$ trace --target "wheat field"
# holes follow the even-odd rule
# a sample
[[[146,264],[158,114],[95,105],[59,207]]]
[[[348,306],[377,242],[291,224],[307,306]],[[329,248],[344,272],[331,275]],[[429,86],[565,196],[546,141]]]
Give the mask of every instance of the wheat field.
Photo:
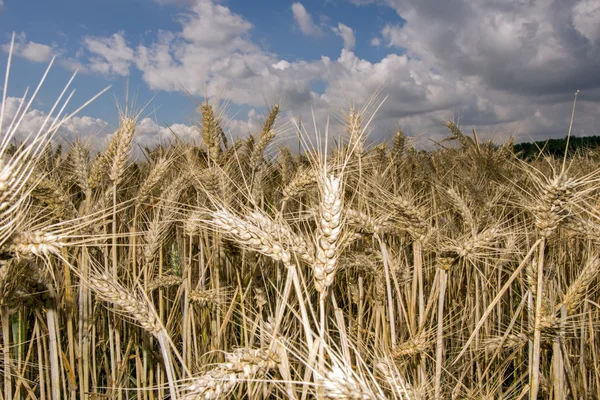
[[[283,120],[277,104],[270,109],[261,131],[232,141],[224,130],[224,110],[206,101],[198,106],[198,143],[175,140],[131,157],[140,111],[126,105],[119,112],[119,126],[106,147],[97,152],[84,142],[56,142],[67,98],[66,91],[56,102],[54,117],[39,131],[17,140],[20,118],[31,103],[28,98],[12,122],[0,115],[0,355],[0,399],[223,399],[600,399],[600,301],[597,289],[600,266],[600,159],[580,151],[560,159],[543,156],[523,162],[514,151],[512,142],[496,145],[447,122],[448,138],[430,151],[417,151],[400,129],[392,142],[367,145],[367,131],[383,98],[377,93],[363,106],[346,110],[342,117],[346,132],[339,141],[327,137],[325,126],[312,133],[299,123],[293,126],[302,146],[295,152],[277,137]]]

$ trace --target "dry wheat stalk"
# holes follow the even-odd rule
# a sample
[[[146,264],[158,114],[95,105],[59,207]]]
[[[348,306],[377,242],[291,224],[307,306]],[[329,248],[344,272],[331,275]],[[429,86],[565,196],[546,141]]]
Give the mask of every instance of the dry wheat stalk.
[[[324,396],[327,399],[352,400],[368,400],[377,398],[371,391],[367,390],[362,383],[357,381],[351,370],[345,370],[336,363],[331,370],[326,372],[325,377],[321,378],[320,382],[323,388]]]
[[[27,186],[32,165],[24,164],[20,161],[20,155],[7,162],[0,156],[0,245],[3,245],[21,222],[24,217],[26,205],[28,200],[28,190]]]
[[[380,217],[373,217],[363,212],[352,209],[346,209],[345,212],[346,223],[358,231],[367,234],[380,234],[388,231],[392,229],[392,223],[384,218]]]
[[[510,334],[505,337],[504,336],[500,336],[486,339],[482,341],[482,349],[483,349],[489,352],[493,352],[497,351],[500,347],[507,352],[511,352],[515,350],[523,348],[527,345],[529,338],[526,334],[520,333],[522,334]]]
[[[562,305],[565,305],[568,313],[573,313],[582,303],[591,284],[597,277],[600,270],[600,258],[594,257],[588,261],[580,272],[576,279],[569,286],[563,298]]]
[[[162,179],[166,173],[170,165],[171,161],[168,157],[161,157],[154,165],[152,169],[143,183],[140,187],[136,199],[136,203],[139,204],[143,203],[151,194],[153,190],[156,186]]]
[[[158,254],[170,230],[172,223],[173,213],[160,208],[155,211],[153,219],[150,222],[144,237],[144,241],[143,260],[148,266],[151,265]]]
[[[366,273],[374,277],[381,277],[383,273],[383,264],[381,252],[371,251],[366,251],[362,252],[346,252],[339,260],[340,268],[360,273]]]
[[[303,194],[312,186],[317,182],[317,178],[316,173],[313,169],[299,169],[296,173],[290,182],[283,188],[284,200],[287,200],[301,196]]]
[[[422,241],[426,238],[428,230],[426,222],[426,215],[424,210],[415,206],[412,202],[405,198],[401,197],[397,197],[392,202],[390,208],[395,211],[394,216],[399,220],[402,229],[407,231],[416,241]]]
[[[60,250],[65,244],[60,237],[60,236],[53,234],[40,231],[20,232],[12,241],[12,250],[18,255],[23,255],[48,256],[51,254],[60,254]]]
[[[284,186],[287,185],[288,181],[291,179],[292,175],[295,171],[295,164],[291,154],[289,150],[284,146],[280,151],[280,169],[281,181]]]
[[[212,305],[222,305],[226,303],[227,298],[226,294],[221,287],[220,289],[200,290],[201,289],[192,290],[189,295],[190,302],[197,304],[202,307]]]
[[[460,214],[463,220],[466,227],[472,228],[476,227],[475,221],[473,217],[472,212],[465,200],[463,198],[454,188],[450,188],[446,190],[446,191],[453,204]]]
[[[257,170],[262,162],[263,158],[264,151],[273,139],[275,135],[274,128],[275,122],[277,117],[279,113],[279,105],[275,105],[271,110],[262,130],[258,143],[255,145],[253,147],[252,153],[250,157],[250,165],[253,170]]]
[[[221,232],[226,234],[241,245],[272,258],[277,261],[282,261],[286,266],[290,266],[291,255],[286,246],[251,222],[244,219],[224,209],[220,209],[211,213],[212,217],[212,225]]]
[[[264,289],[260,287],[256,287],[252,289],[254,293],[253,297],[254,305],[259,309],[263,307],[263,306],[267,304],[267,298],[266,298]]]
[[[201,210],[196,210],[190,213],[184,222],[184,231],[187,235],[192,236],[197,234],[201,231],[204,226],[203,222],[209,217],[209,212],[205,210],[199,209]]]
[[[136,297],[108,274],[91,274],[89,278],[89,285],[99,299],[112,304],[115,309],[123,313],[125,316],[134,320],[145,330],[156,337],[162,329],[162,327],[154,311],[147,302]]]
[[[466,149],[470,146],[471,142],[470,138],[466,137],[455,123],[451,121],[446,121],[446,125],[453,135],[456,140],[457,140],[461,143],[462,147]]]
[[[177,212],[178,200],[187,183],[188,178],[186,174],[183,174],[168,185],[164,187],[161,196],[161,201],[155,211],[153,218],[150,222],[144,238],[145,244],[143,256],[147,265],[150,265],[154,260],[167,237],[173,224],[175,216]]]
[[[316,290],[324,296],[328,288],[333,282],[340,250],[339,245],[342,232],[342,212],[343,208],[342,189],[342,176],[328,175],[330,176],[321,176],[318,181],[321,194],[321,198],[315,243],[316,253],[313,268],[313,279]]]
[[[117,154],[119,145],[123,142],[122,135],[119,135],[120,130],[117,130],[112,136],[107,149],[103,152],[98,154],[92,163],[89,175],[88,184],[91,189],[95,189],[100,186],[112,168],[112,162]]]
[[[300,256],[300,258],[309,263],[314,262],[313,249],[301,236],[295,233],[287,226],[281,223],[274,221],[263,213],[259,211],[253,211],[246,216],[247,219],[265,232],[266,234],[276,238],[280,242],[286,244],[290,250]]]
[[[392,152],[394,156],[394,159],[398,164],[401,158],[401,157],[404,152],[406,144],[406,138],[402,130],[398,129],[395,134],[394,137],[394,141],[393,145]]]
[[[81,143],[75,142],[71,148],[70,153],[73,167],[73,171],[77,183],[82,190],[86,192],[90,189],[89,182],[90,171],[89,158],[89,149],[85,148]]]
[[[7,163],[2,159],[0,157],[0,211],[6,210],[11,205],[7,201],[12,194],[17,178],[15,173],[15,166],[11,162]]]
[[[118,185],[122,179],[126,166],[127,159],[128,159],[132,141],[135,133],[135,128],[136,122],[134,118],[128,117],[122,117],[119,123],[119,128],[116,133],[116,146],[111,165],[108,175],[113,185]]]
[[[539,205],[534,208],[535,223],[542,236],[546,237],[552,234],[557,228],[559,224],[569,216],[569,212],[567,205],[572,192],[576,186],[576,182],[563,175],[561,175],[552,179],[548,179],[541,185],[540,201]]]
[[[226,361],[218,365],[213,369],[207,373],[199,377],[193,379],[192,383],[186,387],[187,394],[184,396],[184,400],[211,400],[221,398],[230,394],[237,384],[263,376],[271,370],[276,369],[280,361],[279,356],[275,353],[266,350],[242,348],[236,350],[232,353],[225,354]]]
[[[207,148],[210,159],[214,161],[218,160],[222,150],[220,144],[221,136],[220,131],[221,133],[220,121],[213,108],[207,101],[199,107],[202,115],[202,137]]]
[[[567,227],[574,232],[581,235],[586,238],[595,242],[596,243],[600,243],[600,224],[591,219],[582,217],[575,216],[567,220]]]
[[[160,277],[156,278],[147,285],[147,291],[152,291],[159,288],[166,288],[179,285],[182,283],[182,279],[180,276],[169,274],[171,275],[164,275]]]
[[[400,374],[397,367],[394,362],[395,361],[385,358],[381,358],[374,363],[374,370],[375,376],[379,381],[383,381],[387,389],[392,392],[395,399],[398,395],[400,399],[420,399],[424,397],[408,383]]]
[[[428,337],[428,332],[422,331],[417,333],[411,337],[406,341],[398,345],[392,349],[392,356],[396,358],[399,357],[413,357],[428,351],[435,343]]]
[[[467,258],[476,256],[479,251],[489,251],[493,245],[497,242],[499,230],[497,227],[491,227],[466,239],[459,242],[454,246],[450,246],[449,249],[454,250],[459,257]]]
[[[22,265],[14,260],[2,260],[0,263],[0,306],[4,306],[14,301],[16,297],[15,292],[18,288],[23,275],[24,269]]]
[[[350,140],[349,147],[354,153],[360,156],[364,153],[364,142],[362,122],[362,117],[361,113],[353,108],[351,108],[348,114],[346,124]]]

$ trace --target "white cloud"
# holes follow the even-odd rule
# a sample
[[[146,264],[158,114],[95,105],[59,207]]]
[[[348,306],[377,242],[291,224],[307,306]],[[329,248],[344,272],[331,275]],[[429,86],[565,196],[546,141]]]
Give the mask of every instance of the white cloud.
[[[283,96],[293,106],[310,99],[310,81],[322,75],[324,68],[323,64],[302,62],[290,63],[262,50],[247,38],[251,24],[225,7],[202,1],[198,6],[191,9],[180,21],[182,27],[180,32],[162,31],[155,42],[148,45],[139,45],[135,52],[136,67],[142,72],[142,77],[151,89],[177,91],[184,89],[195,95],[221,96],[239,104],[247,104],[259,107],[264,105],[264,93],[269,92]],[[211,37],[211,40],[197,39]],[[218,34],[213,33],[215,29],[219,30]]]
[[[172,4],[182,6],[180,5],[186,6],[184,5],[189,5],[194,3],[194,0],[153,0],[157,3],[161,5],[170,5]]]
[[[34,62],[48,62],[56,52],[55,47],[27,40],[26,34],[23,32],[16,36],[13,50],[13,54],[20,56]],[[10,50],[10,43],[2,45],[3,50],[7,52]]]
[[[553,2],[549,0],[526,1],[510,0],[499,2],[495,0],[454,0],[440,3],[436,9],[432,9],[426,2],[415,0],[385,0],[407,22],[401,26],[388,26],[381,32],[388,45],[403,49],[425,61],[435,68],[479,80],[483,86],[515,93],[540,95],[544,94],[572,92],[578,87],[600,87],[600,79],[589,78],[595,74],[600,57],[600,45],[589,40],[598,37],[597,13],[599,8],[596,1],[584,0],[577,2]],[[582,35],[574,34],[573,25]]]
[[[76,71],[76,70],[81,73],[85,73],[89,72],[89,69],[80,61],[75,58],[67,57],[68,58],[61,59],[59,60],[59,64],[64,68],[70,71]]]
[[[208,0],[198,0],[196,4],[190,9],[194,12],[181,18],[179,22],[183,25],[183,29],[181,36],[188,41],[199,44],[205,47],[218,47],[227,46],[231,41],[235,41],[240,35],[244,35],[252,28],[251,24],[240,16],[231,12],[228,8],[223,6],[214,4]]]
[[[84,116],[75,116],[62,123],[57,134],[57,139],[65,139],[70,140],[77,138],[88,140],[94,144],[99,145],[99,137],[97,133],[102,131],[108,124],[101,119]],[[47,118],[47,113],[36,109],[30,109],[23,117],[16,130],[16,137],[21,140],[33,133],[38,132],[43,125],[46,129],[55,122],[55,118],[51,118],[44,124]],[[7,97],[5,105],[0,104],[0,109],[3,109],[5,121],[13,121],[17,115],[16,114],[22,99],[15,97]],[[5,134],[7,129],[10,124],[4,124],[1,134]],[[19,113],[19,118],[23,113]]]
[[[344,45],[344,50],[352,50],[355,45],[355,37],[354,30],[342,23],[339,23],[337,27],[332,27],[332,31],[343,39]]]
[[[123,76],[128,75],[130,66],[134,59],[134,53],[132,49],[127,46],[123,33],[114,33],[111,37],[105,38],[93,37],[89,36],[84,38],[84,44],[89,52],[94,55],[89,58],[90,62],[89,67],[92,71],[98,72],[104,74],[115,74]]]
[[[580,0],[573,8],[573,23],[576,29],[592,43],[596,43],[600,37],[600,3],[596,0]]]
[[[292,10],[294,19],[300,28],[300,29],[305,35],[314,36],[319,36],[323,34],[323,32],[320,27],[314,24],[312,17],[307,11],[303,5],[299,2],[292,3]]]
[[[51,59],[53,54],[53,50],[51,46],[46,45],[29,41],[26,45],[24,45],[21,49],[17,50],[19,55],[29,60],[37,62],[45,62]]]
[[[326,57],[314,60],[287,61],[262,49],[250,39],[251,23],[224,6],[205,0],[199,0],[178,19],[180,30],[160,31],[156,40],[130,47],[121,33],[108,38],[96,38],[95,56],[105,63],[116,60],[115,74],[136,67],[150,89],[173,91],[184,89],[194,95],[220,99],[257,108],[265,106],[265,99],[284,99],[284,119],[301,114],[309,120],[313,109],[318,126],[324,127],[327,115],[347,106],[346,97],[359,106],[380,86],[388,98],[375,122],[380,136],[390,135],[397,124],[404,125],[409,133],[426,132],[425,138],[441,138],[447,134],[440,121],[454,114],[465,126],[476,125],[483,137],[487,131],[508,130],[523,137],[532,136],[564,135],[568,125],[572,88],[576,83],[588,88],[588,102],[581,98],[576,125],[576,132],[596,133],[600,80],[597,74],[585,73],[600,57],[600,50],[589,41],[595,34],[573,7],[550,12],[540,3],[513,0],[500,4],[491,0],[479,0],[472,8],[467,0],[453,0],[451,5],[442,4],[441,9],[430,9],[417,0],[386,0],[407,22],[402,26],[388,26],[370,43],[375,46],[386,44],[391,52],[375,62],[362,59],[352,52],[355,40],[353,30],[342,23],[332,30],[344,39],[344,48],[337,59]],[[228,123],[233,135],[244,134],[260,125],[254,110],[245,118]],[[169,137],[169,132],[148,120],[141,124],[139,137],[148,140]],[[299,25],[298,16],[312,24],[312,19],[300,3],[295,3],[294,17]],[[550,22],[558,18],[573,26],[568,36]],[[184,136],[199,139],[192,127],[180,125]],[[325,90],[322,94],[311,90],[313,81],[320,81]],[[575,51],[571,45],[576,42],[580,45]]]
[[[85,116],[75,116],[63,122],[55,138],[56,142],[61,143],[65,141],[70,142],[74,140],[79,140],[90,145],[95,150],[104,149],[111,135],[112,128],[109,123],[101,119]],[[151,147],[174,139],[173,132],[184,141],[198,141],[200,134],[197,127],[183,124],[174,124],[168,127],[156,124],[151,118],[145,118],[137,122],[134,142],[142,146],[147,145]],[[16,137],[21,140],[33,132],[38,132],[48,117],[45,112],[35,109],[30,109],[24,116],[16,132]],[[7,97],[4,107],[0,102],[0,109],[4,111],[5,122],[11,122],[15,117],[22,98]],[[55,118],[50,118],[44,127],[48,128],[54,122]],[[5,134],[10,123],[5,123],[1,133]]]
[[[160,144],[171,142],[175,139],[173,132],[177,135],[177,137],[186,142],[191,142],[195,141],[198,143],[201,136],[198,127],[182,124],[174,124],[167,127],[162,125],[158,125],[152,118],[144,118],[138,122],[134,139],[140,146],[146,146],[151,147]]]

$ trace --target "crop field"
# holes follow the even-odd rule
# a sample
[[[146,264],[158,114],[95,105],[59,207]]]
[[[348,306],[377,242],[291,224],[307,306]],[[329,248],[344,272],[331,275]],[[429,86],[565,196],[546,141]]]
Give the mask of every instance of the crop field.
[[[417,151],[400,129],[391,142],[372,143],[368,136],[383,98],[378,92],[364,105],[347,109],[341,115],[346,134],[328,138],[327,129],[307,122],[293,124],[301,149],[293,149],[277,136],[284,121],[276,104],[268,111],[261,129],[249,136],[233,140],[226,133],[223,109],[205,100],[198,106],[198,141],[189,144],[175,139],[133,158],[133,146],[140,110],[125,104],[119,111],[119,125],[107,146],[99,151],[82,142],[57,140],[66,94],[57,101],[54,115],[41,130],[18,137],[20,115],[27,110],[28,98],[13,121],[0,117],[0,399],[7,399],[387,399],[600,399],[600,300],[597,289],[600,264],[600,160],[592,153],[579,150],[560,158],[543,154],[524,161],[515,152],[513,142],[496,145],[447,122],[448,139],[428,151]]]

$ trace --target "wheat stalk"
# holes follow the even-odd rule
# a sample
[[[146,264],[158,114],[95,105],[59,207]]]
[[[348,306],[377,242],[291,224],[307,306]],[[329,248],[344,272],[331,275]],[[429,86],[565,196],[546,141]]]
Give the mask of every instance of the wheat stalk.
[[[147,291],[149,292],[155,290],[159,288],[166,288],[180,285],[182,282],[182,278],[176,275],[163,275],[163,276],[156,278],[147,285]]]
[[[325,377],[321,378],[321,384],[323,388],[324,396],[327,399],[352,400],[368,400],[377,398],[372,392],[365,390],[364,385],[356,380],[351,371],[348,371],[336,364],[331,370],[326,372]]]
[[[171,160],[167,157],[161,157],[154,165],[152,169],[143,183],[140,187],[136,199],[136,203],[140,204],[147,200],[150,195],[151,195],[152,191],[163,178],[168,170],[171,163]]]
[[[86,193],[90,190],[89,179],[90,175],[89,154],[89,150],[80,143],[76,141],[71,148],[70,152],[75,178],[77,183],[80,187],[83,192]]]
[[[127,317],[132,319],[138,323],[144,330],[158,338],[158,333],[161,331],[162,327],[154,311],[145,300],[142,300],[135,296],[129,291],[107,274],[90,274],[89,281],[89,285],[99,299],[111,304],[117,310],[121,312]]]
[[[51,254],[60,255],[60,250],[65,244],[60,236],[55,234],[39,231],[32,231],[30,232],[23,232],[14,237],[12,244],[12,250],[18,255],[50,256]]]
[[[300,258],[309,263],[314,263],[313,251],[314,251],[307,241],[299,235],[295,233],[286,225],[274,221],[264,214],[258,211],[253,211],[247,215],[247,219],[261,229],[268,235],[275,238],[279,241],[286,244],[290,250],[300,256]]]
[[[285,266],[290,266],[291,255],[284,245],[275,238],[270,237],[267,233],[251,222],[239,217],[224,209],[220,209],[211,213],[212,219],[211,223],[219,231],[226,234],[241,245],[265,255],[277,261],[282,261]]]
[[[192,378],[192,382],[185,389],[187,393],[183,399],[186,400],[209,400],[221,398],[229,395],[238,384],[254,379],[258,376],[263,376],[271,370],[276,369],[280,361],[278,355],[272,352],[259,349],[240,348],[231,353],[225,354],[226,361],[218,365],[213,369],[200,377]]]
[[[343,208],[342,193],[342,176],[328,175],[330,176],[321,176],[319,180],[319,186],[321,194],[321,200],[319,210],[319,216],[315,240],[315,246],[316,250],[315,261],[313,268],[313,280],[316,290],[321,293],[321,296],[325,296],[328,288],[333,282],[340,250],[339,247],[342,231],[342,212]]]
[[[119,128],[114,136],[116,136],[115,141],[116,142],[114,154],[112,156],[112,161],[108,176],[111,181],[115,186],[119,184],[123,176],[125,169],[135,131],[136,122],[134,118],[128,117],[122,117],[119,123]]]
[[[562,305],[566,306],[567,312],[572,313],[581,305],[591,284],[597,277],[600,270],[600,259],[597,257],[592,257],[585,265],[575,280],[569,286],[563,298]]]
[[[199,107],[202,117],[202,137],[207,148],[210,159],[216,162],[218,160],[222,150],[220,145],[221,135],[221,128],[219,118],[216,114],[212,106],[207,101]]]

